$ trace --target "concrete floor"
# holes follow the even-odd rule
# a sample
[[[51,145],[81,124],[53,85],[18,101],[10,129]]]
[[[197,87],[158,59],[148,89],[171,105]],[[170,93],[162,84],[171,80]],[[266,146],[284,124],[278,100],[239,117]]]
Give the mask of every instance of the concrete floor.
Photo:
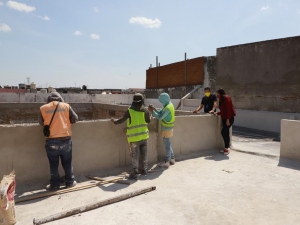
[[[300,224],[300,164],[286,160],[279,163],[278,159],[259,156],[232,151],[228,157],[218,153],[212,154],[178,162],[166,170],[143,177],[130,186],[119,184],[113,184],[32,201],[20,203],[16,206],[18,224],[32,224],[33,218],[43,218],[53,214],[77,207],[150,186],[156,186],[157,190],[127,200],[63,219],[48,223],[50,225],[63,225],[70,224],[75,225],[98,224],[128,224],[132,225],[199,224],[207,225],[222,224],[234,225],[247,224],[260,224],[285,225]],[[121,169],[109,172],[119,174]],[[19,190],[19,194],[28,187]]]

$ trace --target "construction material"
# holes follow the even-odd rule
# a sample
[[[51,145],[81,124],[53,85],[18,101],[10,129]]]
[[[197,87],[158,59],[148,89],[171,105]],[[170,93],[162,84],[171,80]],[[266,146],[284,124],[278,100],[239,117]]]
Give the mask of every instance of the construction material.
[[[86,177],[93,180],[102,181],[107,181],[107,179],[98,177],[95,177],[88,175]],[[112,181],[109,183],[116,183],[128,185],[131,185],[131,183],[126,181],[120,180],[116,180],[118,181]]]
[[[15,209],[15,205],[14,198],[16,184],[15,179],[15,172],[14,170],[8,175],[4,175],[3,178],[0,183],[0,224],[7,225],[12,225],[16,223]]]
[[[119,177],[117,178],[110,179],[103,181],[101,181],[93,183],[83,184],[79,184],[74,187],[63,189],[53,192],[46,191],[38,193],[37,194],[24,197],[20,198],[21,199],[16,199],[15,203],[25,202],[23,201],[28,201],[40,198],[56,195],[62,194],[75,191],[81,190],[94,187],[101,185],[106,184],[123,179],[123,177]]]
[[[38,225],[57,220],[67,217],[72,216],[76,214],[84,212],[101,207],[110,204],[125,200],[135,196],[143,194],[157,189],[156,188],[155,186],[151,186],[153,187],[150,187],[138,190],[125,194],[121,195],[94,203],[83,206],[66,211],[49,216],[42,219],[38,219],[34,218],[33,223],[34,225]]]

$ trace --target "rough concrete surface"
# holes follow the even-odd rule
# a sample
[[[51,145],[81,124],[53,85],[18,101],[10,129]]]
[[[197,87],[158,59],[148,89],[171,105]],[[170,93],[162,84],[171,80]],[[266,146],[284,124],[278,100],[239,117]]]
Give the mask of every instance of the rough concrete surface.
[[[17,204],[16,209],[18,224],[31,224],[34,217],[41,219],[47,216],[77,207],[150,186],[156,186],[157,190],[149,193],[74,216],[48,223],[52,225],[73,224],[71,225],[102,224],[112,225],[117,224],[157,224],[231,224],[264,224],[280,225],[285,224],[300,224],[300,196],[299,165],[292,168],[278,166],[278,160],[232,151],[228,157],[218,153],[178,162],[167,170],[158,173],[154,173],[142,178],[130,186],[118,184],[112,184],[57,196]],[[118,175],[119,171],[109,171]],[[19,189],[19,195],[23,192]],[[290,165],[287,161],[285,165]]]
[[[300,36],[292,37],[232,46],[217,49],[217,81],[216,85],[217,89],[222,87],[232,98],[235,107],[239,109],[265,111],[293,113],[298,113],[300,110],[300,96],[299,92],[300,82]]]
[[[232,149],[237,151],[246,152],[246,153],[272,157],[280,157],[280,142],[273,141],[269,139],[262,139],[264,140],[258,139],[245,138],[234,136],[233,137],[233,142],[231,148]]]

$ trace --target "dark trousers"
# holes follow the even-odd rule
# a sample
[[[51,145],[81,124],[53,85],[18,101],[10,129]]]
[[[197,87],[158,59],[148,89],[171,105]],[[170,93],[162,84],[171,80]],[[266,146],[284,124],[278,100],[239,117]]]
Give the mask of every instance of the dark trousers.
[[[47,154],[50,166],[50,171],[51,175],[50,184],[55,187],[59,187],[60,185],[60,177],[58,171],[59,162],[59,158],[61,159],[61,163],[65,173],[65,177],[66,185],[68,185],[72,184],[75,179],[74,174],[73,176],[72,159],[72,141],[69,137],[69,139],[50,139],[46,141],[45,147]]]
[[[234,122],[234,117],[233,117],[229,119],[230,124],[228,127],[226,124],[226,119],[222,119],[222,123],[223,127],[221,131],[222,136],[225,144],[225,148],[229,148],[230,146],[230,128]]]
[[[143,171],[147,171],[148,164],[147,157],[147,140],[141,140],[143,141],[129,143],[131,147],[132,153],[132,163],[133,173],[137,174],[139,169],[140,170]]]

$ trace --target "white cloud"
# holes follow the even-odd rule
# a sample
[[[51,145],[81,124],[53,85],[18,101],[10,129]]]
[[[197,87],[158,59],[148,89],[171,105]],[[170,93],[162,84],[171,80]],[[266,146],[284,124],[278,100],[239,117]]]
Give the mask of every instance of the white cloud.
[[[94,11],[97,13],[100,11],[95,7],[94,6]]]
[[[90,37],[93,39],[100,39],[99,35],[95,34],[91,34]]]
[[[11,30],[11,29],[8,25],[4,23],[0,23],[0,33],[1,31],[6,32],[10,32]]]
[[[44,20],[50,20],[50,18],[49,17],[45,15],[44,17],[40,16],[36,16]]]
[[[158,19],[157,18],[154,20],[143,17],[133,17],[129,19],[129,21],[130,23],[143,25],[144,27],[151,28],[159,28],[161,25],[161,21]]]
[[[36,8],[33,6],[29,6],[23,3],[19,3],[14,1],[9,0],[6,4],[7,6],[11,8],[19,11],[23,11],[27,13],[34,11]]]
[[[265,6],[261,8],[262,11],[269,10],[270,7],[269,6]]]
[[[1,3],[0,1],[0,6],[3,5],[2,1]]]
[[[74,35],[77,36],[82,35],[82,33],[78,30],[76,31],[75,31]]]

